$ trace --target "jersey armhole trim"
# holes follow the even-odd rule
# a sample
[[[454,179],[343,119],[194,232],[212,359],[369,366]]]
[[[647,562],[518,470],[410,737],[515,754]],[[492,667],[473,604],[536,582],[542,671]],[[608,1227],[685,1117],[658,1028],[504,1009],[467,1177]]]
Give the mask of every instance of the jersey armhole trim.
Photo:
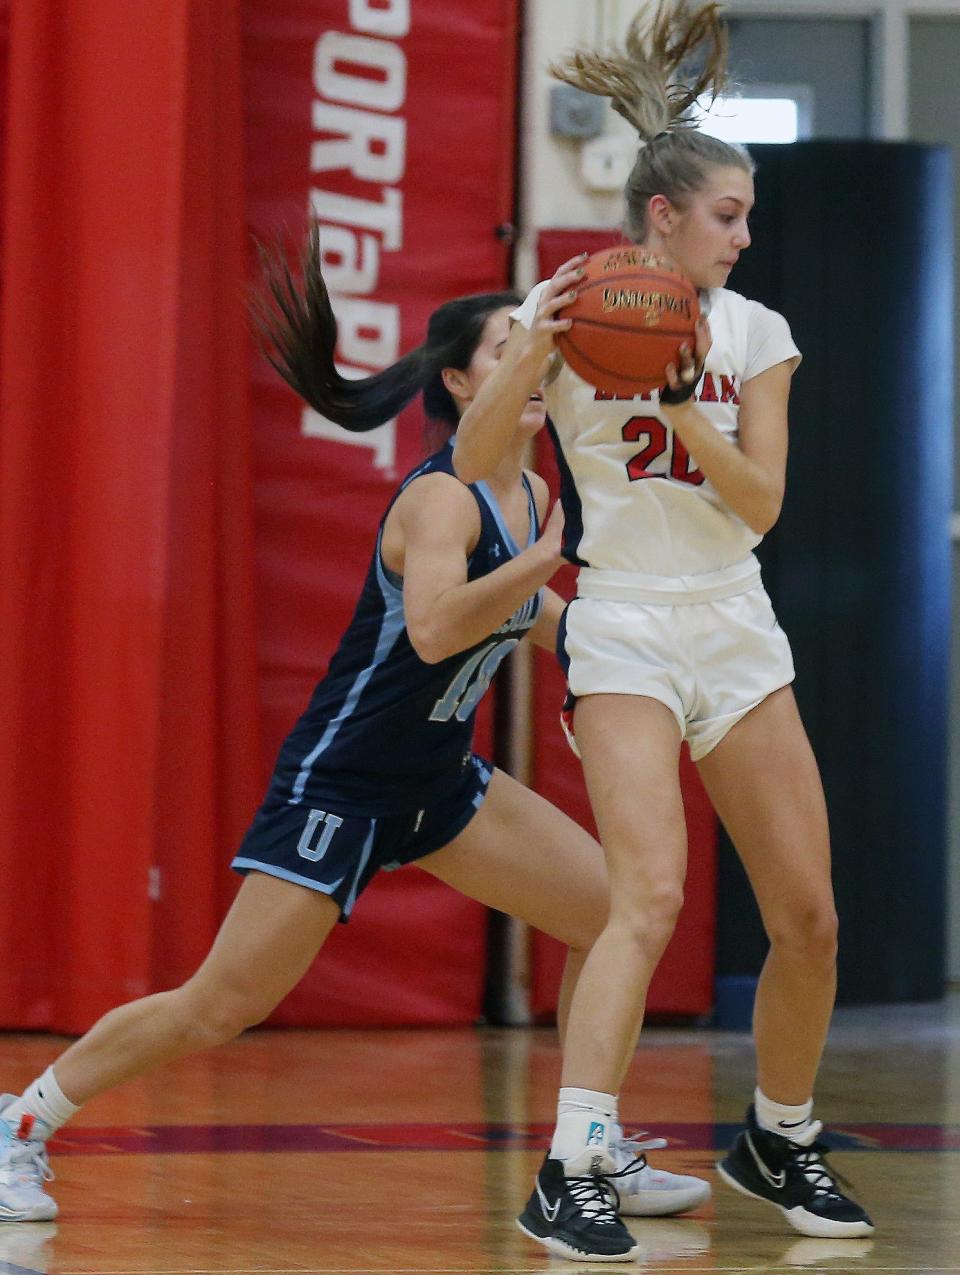
[[[793,376],[800,365],[802,361],[802,356],[799,352],[792,355],[786,355],[782,358],[776,360],[744,380],[743,382],[744,386],[773,368],[778,366],[783,363],[790,364],[790,375]]]

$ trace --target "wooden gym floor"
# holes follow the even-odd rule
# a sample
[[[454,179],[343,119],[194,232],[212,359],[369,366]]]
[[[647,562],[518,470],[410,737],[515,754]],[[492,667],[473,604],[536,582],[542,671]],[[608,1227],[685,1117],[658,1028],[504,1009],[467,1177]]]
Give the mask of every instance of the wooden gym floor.
[[[52,1160],[61,1215],[56,1223],[0,1225],[0,1275],[197,1275],[337,1275],[341,1272],[567,1272],[611,1270],[606,1266],[552,1261],[514,1228],[552,1123],[559,1058],[550,1030],[253,1032],[231,1046],[178,1063],[93,1102],[57,1139]],[[941,1004],[838,1011],[818,1093],[818,1114],[829,1122],[837,1150],[832,1159],[879,1224],[874,1241],[807,1240],[788,1229],[779,1212],[716,1185],[713,1202],[688,1218],[631,1221],[644,1251],[640,1269],[661,1272],[824,1271],[960,1272],[960,992]],[[671,1138],[654,1163],[711,1175],[715,1153],[731,1139],[751,1089],[751,1044],[744,1034],[654,1028],[646,1033],[621,1105],[626,1124]],[[19,1091],[64,1044],[45,1036],[0,1035],[0,1088]]]

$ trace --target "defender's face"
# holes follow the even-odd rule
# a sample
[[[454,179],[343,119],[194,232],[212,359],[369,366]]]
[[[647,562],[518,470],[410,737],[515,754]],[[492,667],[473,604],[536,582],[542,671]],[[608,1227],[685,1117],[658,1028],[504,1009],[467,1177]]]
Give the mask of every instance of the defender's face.
[[[668,240],[670,255],[699,289],[724,287],[740,254],[751,242],[748,217],[754,203],[753,176],[737,166],[710,168],[705,184],[690,196],[684,209],[674,206],[674,220]]]
[[[464,406],[474,397],[484,381],[497,366],[509,333],[511,307],[505,307],[489,315],[484,327],[483,336],[464,375],[469,389],[469,398],[465,399]],[[544,425],[546,417],[546,408],[541,397],[538,393],[530,399],[520,419],[519,426],[523,433],[533,435]]]

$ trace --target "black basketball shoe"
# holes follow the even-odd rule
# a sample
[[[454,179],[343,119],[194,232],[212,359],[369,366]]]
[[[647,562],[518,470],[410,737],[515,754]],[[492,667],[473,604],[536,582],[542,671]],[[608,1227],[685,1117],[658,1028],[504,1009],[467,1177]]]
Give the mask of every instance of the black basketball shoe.
[[[727,1156],[717,1164],[718,1173],[729,1185],[751,1197],[769,1202],[779,1207],[793,1227],[804,1235],[823,1238],[856,1238],[871,1235],[875,1227],[863,1208],[837,1188],[838,1177],[828,1167],[824,1158],[828,1148],[816,1138],[823,1126],[814,1121],[800,1143],[760,1128],[752,1104],[747,1113],[747,1129],[739,1134]]]
[[[630,1261],[638,1251],[638,1244],[616,1214],[619,1200],[616,1190],[603,1175],[589,1175],[566,1178],[561,1160],[546,1157],[538,1175],[534,1191],[516,1223],[525,1234],[543,1245],[554,1255],[576,1261]]]

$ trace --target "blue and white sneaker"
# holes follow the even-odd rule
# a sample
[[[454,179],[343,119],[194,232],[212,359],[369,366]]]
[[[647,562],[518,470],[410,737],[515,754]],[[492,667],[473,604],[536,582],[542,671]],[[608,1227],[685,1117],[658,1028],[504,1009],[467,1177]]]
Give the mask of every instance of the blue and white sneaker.
[[[16,1127],[3,1118],[3,1110],[16,1099],[14,1094],[0,1095],[0,1222],[45,1222],[54,1219],[58,1212],[58,1204],[44,1191],[44,1184],[53,1180],[54,1175],[48,1164],[45,1142],[30,1136],[34,1124],[30,1117],[24,1117]]]
[[[642,1140],[638,1137],[626,1137],[621,1127],[617,1126],[613,1130],[609,1149],[616,1162],[617,1173],[611,1176],[619,1197],[619,1214],[640,1217],[669,1216],[688,1212],[707,1202],[712,1194],[709,1182],[697,1177],[656,1169],[647,1162],[646,1151],[664,1148],[667,1144],[665,1139],[654,1138]]]

